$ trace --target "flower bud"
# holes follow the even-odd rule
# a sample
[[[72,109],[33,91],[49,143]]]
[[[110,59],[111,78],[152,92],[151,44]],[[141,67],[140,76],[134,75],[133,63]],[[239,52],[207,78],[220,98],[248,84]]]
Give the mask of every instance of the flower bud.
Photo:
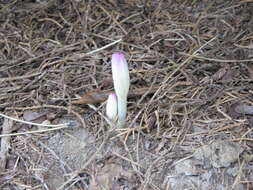
[[[118,115],[119,121],[124,121],[126,117],[127,109],[127,96],[129,89],[130,84],[130,80],[128,66],[127,62],[123,53],[114,53],[112,56],[112,71],[114,88],[117,96],[118,108]]]
[[[112,56],[112,71],[114,87],[117,97],[124,98],[122,97],[127,97],[128,92],[129,90],[130,80],[128,66],[127,62],[123,53],[114,53]]]
[[[108,118],[112,121],[116,121],[117,117],[117,98],[115,93],[111,93],[108,97],[106,105],[106,114]]]

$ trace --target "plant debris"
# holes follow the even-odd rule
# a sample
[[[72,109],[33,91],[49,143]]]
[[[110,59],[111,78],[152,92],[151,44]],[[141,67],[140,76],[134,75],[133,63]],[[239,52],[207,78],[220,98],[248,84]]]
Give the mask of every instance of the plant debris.
[[[14,117],[8,119],[0,118],[1,163],[0,178],[0,189],[47,189],[67,190],[103,188],[136,190],[181,189],[253,189],[252,155],[253,131],[252,105],[253,99],[253,55],[252,51],[253,37],[253,2],[249,0],[211,1],[186,0],[170,1],[146,0],[126,1],[106,0],[102,1],[26,0],[0,1],[0,114]],[[126,56],[130,74],[130,88],[128,100],[128,111],[125,128],[118,129],[105,118],[105,106],[104,102],[112,91],[111,57],[114,52],[122,52]],[[68,124],[55,130],[51,127],[63,124]]]
[[[11,140],[10,137],[6,136],[8,137],[4,137],[1,139],[0,154],[0,171],[4,171],[5,169],[8,157],[8,153],[10,148],[11,148],[10,141]],[[4,121],[2,127],[2,134],[7,134],[11,132],[12,130],[13,125],[13,121],[8,119],[4,119]]]

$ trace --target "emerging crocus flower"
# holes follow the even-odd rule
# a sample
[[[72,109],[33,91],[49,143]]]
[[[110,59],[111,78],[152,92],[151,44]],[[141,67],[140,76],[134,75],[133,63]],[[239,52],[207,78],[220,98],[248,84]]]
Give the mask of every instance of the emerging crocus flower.
[[[106,114],[109,119],[114,122],[116,121],[117,117],[117,98],[115,93],[111,93],[108,97],[106,105]]]
[[[114,53],[112,56],[112,71],[114,87],[117,96],[118,106],[118,114],[119,122],[122,123],[125,121],[127,110],[127,95],[129,90],[130,82],[129,72],[127,62],[123,53]]]

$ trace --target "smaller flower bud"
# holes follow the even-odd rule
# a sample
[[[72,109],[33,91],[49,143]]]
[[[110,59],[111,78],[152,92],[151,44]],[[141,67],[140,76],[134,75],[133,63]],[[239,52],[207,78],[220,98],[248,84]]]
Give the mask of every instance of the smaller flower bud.
[[[106,105],[106,114],[107,116],[110,120],[115,122],[117,119],[117,97],[115,93],[111,93],[108,97]]]

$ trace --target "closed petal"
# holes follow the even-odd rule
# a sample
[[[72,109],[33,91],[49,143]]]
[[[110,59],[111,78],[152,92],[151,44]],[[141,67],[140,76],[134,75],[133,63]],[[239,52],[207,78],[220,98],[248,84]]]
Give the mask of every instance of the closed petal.
[[[130,84],[130,80],[128,66],[127,62],[123,53],[114,53],[112,56],[112,71],[114,87],[114,88],[118,98],[119,97],[123,98],[127,96],[129,89]]]
[[[117,117],[117,98],[115,93],[111,93],[108,97],[106,105],[106,114],[109,119],[113,121],[116,121]]]

